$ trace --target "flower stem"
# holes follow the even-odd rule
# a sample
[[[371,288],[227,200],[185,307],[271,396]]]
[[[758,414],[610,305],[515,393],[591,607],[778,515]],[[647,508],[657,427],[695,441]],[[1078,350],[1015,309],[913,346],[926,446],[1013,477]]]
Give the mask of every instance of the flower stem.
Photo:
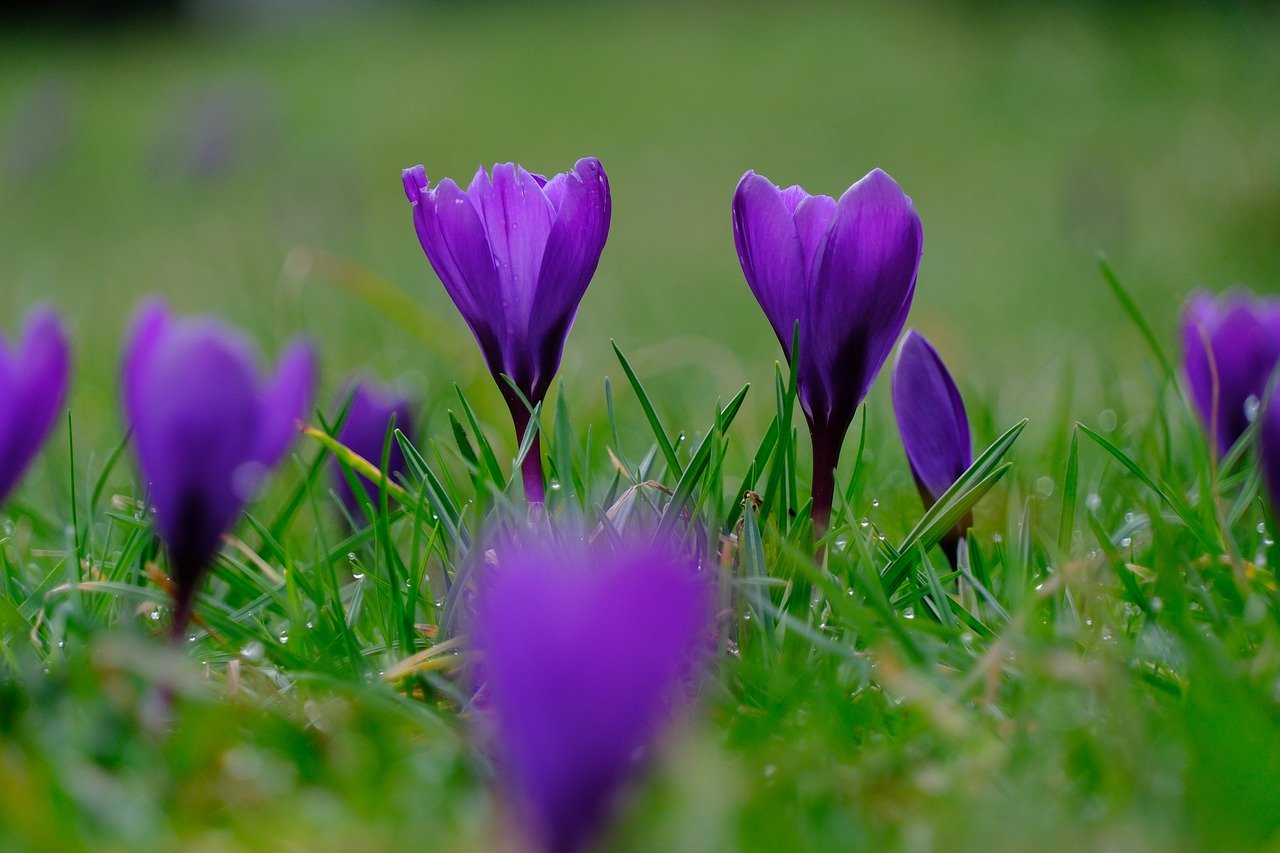
[[[811,426],[811,439],[813,454],[812,495],[812,509],[811,514],[815,541],[821,541],[828,531],[833,503],[835,483],[835,473],[840,451],[840,439],[833,441],[825,430]]]
[[[540,434],[535,434],[528,451],[523,460],[521,467],[523,486],[527,501],[532,504],[542,504],[545,499],[543,468],[540,447]],[[517,442],[522,443],[530,424],[531,414],[522,401],[507,399],[515,428]]]
[[[535,436],[529,450],[522,463],[522,476],[524,489],[527,500],[531,503],[542,504],[545,498],[543,465],[540,450],[540,436]]]

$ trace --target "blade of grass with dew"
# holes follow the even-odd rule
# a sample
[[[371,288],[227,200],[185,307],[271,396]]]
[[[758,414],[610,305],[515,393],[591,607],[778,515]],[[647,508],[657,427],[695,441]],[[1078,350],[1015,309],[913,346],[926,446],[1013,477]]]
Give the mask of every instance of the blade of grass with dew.
[[[919,542],[930,548],[939,541],[943,535],[961,520],[1011,466],[1001,462],[1028,423],[1024,418],[995,440],[974,462],[970,467],[926,512],[898,548],[899,556],[887,565],[881,573],[887,591],[892,595],[915,562],[915,547]]]
[[[683,470],[670,439],[665,431],[649,396],[634,370],[616,343],[611,342],[615,354],[639,402],[660,450],[671,474],[678,479],[683,475]]]

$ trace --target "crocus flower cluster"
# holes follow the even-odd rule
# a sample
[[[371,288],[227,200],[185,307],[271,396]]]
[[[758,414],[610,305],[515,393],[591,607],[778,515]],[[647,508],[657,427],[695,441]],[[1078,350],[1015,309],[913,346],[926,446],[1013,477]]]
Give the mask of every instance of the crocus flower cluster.
[[[1270,380],[1280,360],[1280,299],[1257,297],[1241,289],[1216,297],[1198,291],[1188,299],[1182,319],[1183,366],[1192,401],[1217,452],[1224,456],[1246,431],[1264,397]]]
[[[252,346],[233,330],[211,319],[173,319],[164,304],[154,300],[140,310],[132,329],[123,368],[123,402],[137,460],[160,535],[167,547],[170,569],[176,589],[173,631],[179,636],[185,629],[198,585],[217,552],[221,540],[269,471],[283,456],[309,406],[315,379],[314,357],[309,346],[297,342],[282,355],[275,375],[262,378]]]
[[[822,537],[829,522],[834,488],[834,475],[842,444],[856,410],[879,373],[905,323],[914,292],[923,241],[921,223],[911,201],[890,176],[877,168],[853,185],[837,200],[793,186],[784,190],[751,171],[739,183],[733,202],[734,239],[744,276],[770,322],[789,361],[797,359],[797,394],[809,424],[813,454],[812,508],[816,536]],[[799,354],[791,351],[796,324],[799,328]]]
[[[480,660],[482,705],[489,710],[502,778],[517,805],[519,821],[543,850],[578,851],[591,841],[606,820],[620,790],[637,768],[637,759],[670,720],[697,667],[699,652],[707,647],[713,589],[689,554],[644,540],[617,543],[608,550],[543,542],[513,542],[496,547],[496,560],[479,576],[471,640]]]
[[[393,390],[365,381],[353,383],[343,422],[336,436],[339,442],[360,456],[376,465],[381,464],[385,447],[393,421],[396,429],[411,437],[413,433],[413,420],[409,400]],[[351,518],[360,518],[361,503],[352,489],[346,472],[336,458],[330,464],[335,491]],[[385,474],[394,481],[407,472],[407,464],[399,443],[391,437]],[[362,475],[355,475],[369,502],[376,508],[379,498],[378,486]]]
[[[0,504],[5,501],[21,479],[56,423],[66,396],[70,373],[70,352],[62,323],[51,310],[42,308],[32,311],[21,337],[13,346],[0,338]]]
[[[892,376],[892,398],[900,434],[911,470],[922,499],[927,507],[934,503],[954,484],[973,462],[969,423],[963,402],[955,383],[935,349],[925,337],[913,329],[907,332],[899,349]],[[972,522],[966,517],[942,541],[954,565],[957,543]]]
[[[402,178],[419,240],[431,265],[473,333],[510,410],[519,442],[530,426],[531,408],[544,400],[560,362],[563,347],[581,299],[595,271],[607,236],[612,212],[607,176],[596,158],[579,159],[572,170],[547,179],[511,162],[494,166],[491,175],[479,170],[465,191],[448,177],[432,188],[422,165],[405,170]],[[544,487],[539,443],[535,443],[526,455],[522,475],[527,498],[535,503],[543,501]]]

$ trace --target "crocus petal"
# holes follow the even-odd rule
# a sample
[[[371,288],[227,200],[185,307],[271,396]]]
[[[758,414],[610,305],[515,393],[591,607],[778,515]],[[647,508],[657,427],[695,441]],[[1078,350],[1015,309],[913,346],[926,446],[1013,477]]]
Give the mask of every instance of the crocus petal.
[[[138,414],[142,407],[142,398],[138,388],[144,373],[155,360],[154,353],[169,327],[169,316],[166,304],[161,299],[153,298],[146,301],[136,313],[128,337],[128,343],[124,357],[123,384],[123,393],[126,418],[130,424],[136,423]]]
[[[584,158],[576,163],[572,172],[556,176],[548,187],[548,195],[556,195],[556,217],[548,235],[532,307],[529,338],[532,345],[542,347],[537,362],[538,374],[529,381],[533,391],[530,399],[542,399],[559,364],[562,348],[578,306],[596,270],[607,237],[611,215],[611,199],[607,177],[596,158]]]
[[[238,515],[249,496],[243,485],[247,463],[258,465],[252,454],[258,437],[261,402],[252,357],[241,339],[230,337],[212,324],[188,322],[172,326],[136,379],[140,403],[132,425],[142,473],[148,482],[158,528],[169,549],[173,571],[180,590],[193,595],[195,581],[218,549],[220,537]]]
[[[918,332],[910,330],[904,338],[893,369],[892,382],[893,405],[905,451],[917,484],[932,504],[967,470],[973,460],[969,425],[963,402],[954,381],[933,346]]]
[[[482,574],[477,593],[473,640],[483,662],[485,690],[493,712],[501,763],[545,850],[577,850],[586,845],[605,819],[620,787],[634,771],[634,756],[652,741],[706,635],[710,605],[708,586],[689,561],[646,543],[605,555],[567,554],[540,547],[499,548],[498,564]]]
[[[830,225],[837,207],[835,199],[825,195],[814,195],[805,197],[797,206],[794,213],[795,226],[804,260],[803,274],[804,288],[811,281],[818,248]]]
[[[419,203],[423,194],[428,191],[429,181],[425,168],[421,164],[402,170],[402,182],[406,196],[410,203],[415,205]]]
[[[878,168],[849,188],[839,201],[814,265],[806,327],[810,329],[808,348],[802,348],[801,371],[807,374],[814,393],[810,400],[809,416],[843,433],[882,366],[902,328],[912,299],[922,250],[922,226],[910,200],[892,178]]]
[[[789,358],[796,321],[801,321],[807,299],[804,256],[792,211],[785,202],[781,191],[764,177],[750,171],[740,180],[733,201],[733,219],[735,244],[745,278]],[[802,352],[807,345],[802,340]]]
[[[527,340],[529,319],[533,308],[533,297],[555,211],[543,190],[528,172],[515,164],[495,164],[490,179],[479,173],[466,192],[484,224],[498,287],[497,298],[501,301],[507,334],[515,342],[522,343]]]
[[[450,179],[446,179],[414,206],[415,226],[424,251],[435,272],[475,336],[490,369],[494,373],[503,372],[502,336],[507,325],[503,315],[498,279],[483,222],[468,195]]]
[[[5,396],[7,412],[0,427],[0,503],[5,499],[22,476],[54,426],[65,400],[70,372],[70,352],[65,332],[59,318],[50,309],[36,309],[27,321],[21,344],[8,358]]]
[[[292,343],[281,356],[276,374],[267,384],[263,392],[262,425],[254,458],[265,468],[272,468],[285,453],[296,435],[298,422],[306,416],[314,391],[316,379],[316,360],[314,350],[309,344],[300,341]]]
[[[1280,300],[1256,298],[1246,292],[1236,291],[1216,299],[1204,293],[1196,293],[1189,299],[1182,318],[1183,366],[1191,399],[1208,433],[1216,438],[1218,454],[1225,454],[1247,429],[1250,421],[1249,405],[1257,405],[1280,358]]]

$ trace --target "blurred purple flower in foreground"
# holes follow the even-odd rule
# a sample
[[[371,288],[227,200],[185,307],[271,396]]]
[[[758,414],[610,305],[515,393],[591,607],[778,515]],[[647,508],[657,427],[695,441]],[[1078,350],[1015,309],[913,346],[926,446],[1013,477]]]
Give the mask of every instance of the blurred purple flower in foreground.
[[[362,381],[354,384],[345,418],[337,436],[339,442],[375,466],[381,466],[384,448],[393,415],[396,428],[408,436],[413,435],[413,422],[409,400],[390,389]],[[330,465],[335,490],[350,516],[357,519],[362,510],[360,502],[352,491],[348,477],[341,463],[334,459]],[[386,474],[393,482],[408,470],[399,442],[391,437]],[[379,505],[379,486],[362,475],[355,474],[357,479],[374,507]]]
[[[922,248],[922,227],[911,201],[891,177],[877,168],[849,188],[838,201],[827,196],[811,195],[797,185],[783,190],[751,171],[738,184],[733,203],[734,237],[743,273],[772,326],[790,362],[794,328],[799,323],[798,395],[808,422],[814,449],[813,514],[816,535],[823,535],[829,522],[835,470],[843,440],[857,408],[878,374],[904,324],[912,301]]]
[[[310,403],[315,379],[314,356],[309,346],[296,342],[282,356],[275,376],[262,379],[253,347],[236,331],[210,319],[172,319],[161,300],[146,302],[134,321],[123,365],[123,402],[139,467],[154,510],[159,533],[166,545],[176,591],[173,632],[180,636],[189,618],[197,585],[217,552],[221,537],[233,524],[268,472],[285,454]]]
[[[594,273],[609,231],[611,200],[606,174],[596,158],[583,158],[568,172],[546,179],[512,163],[494,165],[491,177],[480,168],[465,192],[449,177],[431,189],[423,166],[404,170],[403,179],[419,240],[430,263],[472,331],[512,415],[519,442],[531,420],[527,405],[500,375],[508,375],[532,406],[544,400],[561,358],[563,347],[580,301]],[[541,503],[544,491],[539,444],[533,444],[522,467],[526,497]]]
[[[478,654],[486,706],[492,711],[498,761],[505,781],[522,811],[519,818],[544,850],[573,851],[587,845],[606,823],[619,790],[636,771],[637,759],[670,719],[702,651],[709,648],[711,588],[691,557],[644,542],[601,553],[519,542],[497,549],[497,563],[486,568],[478,582],[472,640]]]
[[[38,308],[29,315],[20,341],[12,349],[7,341],[0,339],[0,503],[7,499],[31,463],[54,426],[66,396],[70,372],[70,353],[64,329],[58,316],[50,309]]]
[[[1280,299],[1260,298],[1240,289],[1215,298],[1206,292],[1197,292],[1188,299],[1182,320],[1183,364],[1192,400],[1219,455],[1225,455],[1247,429],[1254,413],[1249,410],[1258,405],[1267,389],[1268,382],[1280,359]]]
[[[973,462],[970,428],[963,401],[951,376],[935,349],[923,335],[912,329],[907,332],[899,349],[892,376],[892,398],[903,446],[919,491],[926,507],[930,507],[954,484]],[[960,538],[971,524],[971,517],[966,517],[942,541],[954,564],[956,547]]]

